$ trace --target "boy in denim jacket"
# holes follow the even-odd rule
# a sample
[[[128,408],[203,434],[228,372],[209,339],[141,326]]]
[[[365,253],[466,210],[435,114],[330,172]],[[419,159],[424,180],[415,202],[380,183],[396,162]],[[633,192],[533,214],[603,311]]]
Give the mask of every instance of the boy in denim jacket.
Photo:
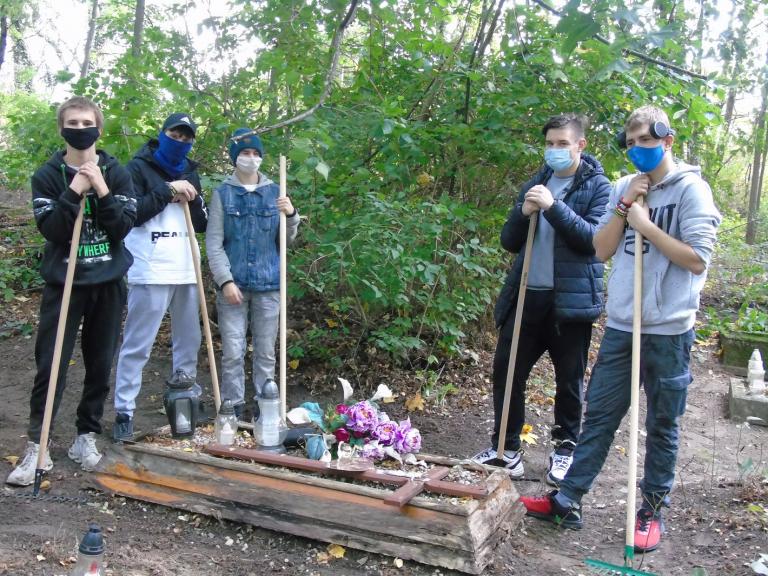
[[[575,529],[582,528],[581,501],[604,464],[617,429],[630,404],[635,250],[643,250],[641,365],[641,382],[647,398],[645,472],[640,484],[643,500],[637,515],[634,540],[636,551],[644,552],[657,549],[664,531],[661,508],[669,503],[668,493],[672,490],[679,440],[679,421],[685,410],[688,387],[692,380],[689,367],[695,317],[721,219],[708,184],[701,178],[701,169],[673,158],[674,132],[664,111],[650,105],[635,110],[624,125],[628,157],[639,173],[623,177],[615,184],[606,212],[592,241],[599,259],[613,259],[613,270],[609,279],[606,329],[587,391],[587,409],[572,465],[558,490],[542,497],[522,497],[527,513]],[[635,247],[635,230],[643,235],[643,247]],[[635,201],[641,196],[646,199],[642,206]]]
[[[279,254],[278,249],[279,211],[287,216],[287,240],[290,244],[296,237],[300,218],[289,197],[279,198],[279,187],[259,171],[264,151],[261,140],[255,134],[238,138],[253,131],[247,128],[239,128],[233,135],[228,152],[236,170],[211,196],[206,242],[208,260],[217,288],[217,308],[222,347],[221,401],[231,400],[238,417],[242,416],[245,405],[245,381],[244,358],[247,345],[246,336],[249,320],[252,337],[253,382],[256,394],[260,396],[265,380],[274,378],[275,362],[275,343],[278,331],[279,309]]]

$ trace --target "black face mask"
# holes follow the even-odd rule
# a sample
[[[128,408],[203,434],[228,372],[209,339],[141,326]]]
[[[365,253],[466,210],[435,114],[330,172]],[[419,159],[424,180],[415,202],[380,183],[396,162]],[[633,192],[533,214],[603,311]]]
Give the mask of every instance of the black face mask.
[[[92,146],[100,136],[99,129],[96,127],[89,127],[80,129],[72,128],[64,128],[61,130],[61,134],[64,139],[69,145],[78,150],[86,150]]]

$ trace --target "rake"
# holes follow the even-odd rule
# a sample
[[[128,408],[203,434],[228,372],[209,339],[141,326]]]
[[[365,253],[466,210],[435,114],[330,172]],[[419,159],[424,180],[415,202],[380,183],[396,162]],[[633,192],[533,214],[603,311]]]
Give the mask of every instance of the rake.
[[[635,231],[633,323],[631,378],[629,455],[627,487],[626,534],[624,557],[624,565],[616,565],[594,559],[586,559],[586,565],[595,570],[591,571],[602,576],[624,575],[637,576],[657,576],[654,574],[633,568],[635,552],[634,532],[635,528],[637,463],[639,416],[640,378],[640,366],[642,311],[643,238],[639,231]],[[636,201],[642,206],[643,198],[639,196]]]

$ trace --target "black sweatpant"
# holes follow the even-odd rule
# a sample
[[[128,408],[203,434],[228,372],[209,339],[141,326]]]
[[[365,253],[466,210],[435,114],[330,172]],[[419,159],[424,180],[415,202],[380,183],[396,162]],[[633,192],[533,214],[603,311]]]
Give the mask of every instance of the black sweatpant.
[[[548,351],[555,370],[556,390],[554,412],[555,420],[551,435],[554,441],[570,440],[576,444],[579,434],[584,392],[583,381],[587,363],[592,327],[592,322],[557,322],[554,313],[554,293],[550,290],[529,290],[526,293],[510,403],[510,408],[505,440],[505,449],[519,450],[521,445],[520,436],[525,420],[525,393],[527,380],[533,367],[544,352]],[[492,445],[496,446],[498,442],[507,373],[510,357],[515,311],[514,306],[500,331],[494,359],[493,372],[494,431],[492,437]]]
[[[123,309],[126,299],[126,284],[122,280],[89,286],[74,286],[71,295],[52,416],[51,429],[60,404],[66,384],[67,371],[76,340],[78,328],[82,320],[81,342],[85,371],[84,387],[77,411],[76,427],[79,434],[102,431],[100,422],[108,394],[111,369],[119,338]],[[39,444],[53,357],[55,341],[64,286],[55,286],[46,284],[43,290],[35,352],[37,371],[30,400],[29,440]]]

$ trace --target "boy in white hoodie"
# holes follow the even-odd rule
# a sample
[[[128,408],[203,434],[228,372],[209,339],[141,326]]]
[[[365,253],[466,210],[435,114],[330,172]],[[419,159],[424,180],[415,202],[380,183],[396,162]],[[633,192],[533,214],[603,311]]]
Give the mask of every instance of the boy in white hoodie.
[[[186,158],[194,142],[197,127],[188,114],[175,112],[165,120],[157,139],[150,139],[126,166],[132,175],[138,206],[135,227],[124,241],[135,258],[128,272],[128,308],[116,372],[115,401],[116,418],[113,428],[113,441],[132,440],[134,423],[133,416],[142,381],[142,372],[151,352],[165,312],[170,311],[172,338],[173,373],[171,379],[195,382],[198,353],[201,342],[198,293],[183,204],[188,203],[195,232],[204,232],[207,224],[207,210],[204,202],[196,163]],[[194,257],[199,259],[199,249]]]
[[[543,497],[521,497],[529,515],[549,520],[568,528],[582,528],[581,501],[604,464],[615,433],[630,404],[631,381],[635,230],[643,235],[641,378],[647,400],[645,474],[640,484],[643,499],[635,526],[635,550],[642,552],[657,549],[664,531],[661,508],[669,505],[668,495],[673,485],[679,438],[679,419],[685,412],[687,389],[692,380],[689,367],[695,317],[721,218],[707,183],[701,177],[700,168],[675,160],[671,151],[675,135],[663,110],[647,105],[630,114],[621,138],[628,149],[627,156],[640,173],[621,178],[616,184],[593,241],[597,256],[604,261],[613,257],[613,269],[609,278],[606,329],[587,391],[587,409],[572,466],[557,490]],[[635,202],[640,195],[646,199],[643,206]]]

